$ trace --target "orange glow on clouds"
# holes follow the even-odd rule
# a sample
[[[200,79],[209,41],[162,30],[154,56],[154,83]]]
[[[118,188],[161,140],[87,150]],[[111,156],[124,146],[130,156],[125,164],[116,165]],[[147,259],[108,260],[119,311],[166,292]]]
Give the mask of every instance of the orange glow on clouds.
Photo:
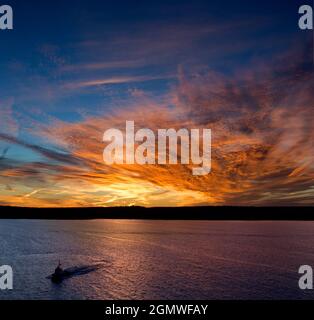
[[[181,70],[178,75],[179,83],[160,103],[142,93],[136,95],[128,105],[109,114],[104,112],[101,116],[85,117],[81,122],[69,123],[54,119],[46,127],[37,122],[31,133],[68,150],[68,162],[43,150],[25,144],[20,140],[2,135],[1,139],[33,150],[59,163],[24,163],[13,166],[1,167],[0,204],[5,205],[44,207],[101,206],[137,205],[150,206],[221,205],[314,205],[314,173],[313,152],[314,130],[313,111],[314,105],[313,74],[283,59],[284,70],[273,66],[254,72],[244,72],[238,77],[229,78],[214,73],[186,75]],[[102,158],[104,144],[102,140],[103,132],[111,127],[124,130],[125,120],[134,120],[137,128],[150,128],[154,130],[161,128],[211,128],[213,133],[212,158],[212,172],[207,176],[193,176],[189,167],[182,165],[122,165],[106,166]],[[7,107],[5,114],[7,119],[10,113]],[[10,121],[15,125],[14,118]]]

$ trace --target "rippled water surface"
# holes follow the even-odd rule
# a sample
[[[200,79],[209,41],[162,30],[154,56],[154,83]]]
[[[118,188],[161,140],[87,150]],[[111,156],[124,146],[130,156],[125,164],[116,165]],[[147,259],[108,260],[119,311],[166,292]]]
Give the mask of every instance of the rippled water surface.
[[[152,221],[126,220],[65,221],[13,220],[0,220],[0,265],[9,264],[14,268],[14,291],[0,291],[0,299],[249,299],[269,299],[314,298],[314,294],[310,291],[304,292],[298,289],[298,269],[300,265],[307,264],[314,267],[314,222],[268,222]],[[96,264],[102,266],[93,272],[65,280],[62,284],[56,285],[46,278],[54,269],[60,258],[64,267]]]

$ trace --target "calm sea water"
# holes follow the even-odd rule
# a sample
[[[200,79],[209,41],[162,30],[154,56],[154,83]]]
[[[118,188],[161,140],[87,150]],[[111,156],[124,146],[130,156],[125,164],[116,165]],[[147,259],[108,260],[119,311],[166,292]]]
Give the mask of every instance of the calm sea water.
[[[149,221],[102,220],[92,221],[48,221],[0,220],[0,265],[9,264],[14,268],[14,291],[0,291],[0,299],[249,299],[313,299],[314,293],[298,290],[298,269],[300,265],[307,264],[314,267],[314,222],[269,222]],[[52,273],[60,258],[64,267],[83,265],[101,264],[101,268],[94,272],[65,280],[62,284],[56,285],[47,280],[46,276]]]

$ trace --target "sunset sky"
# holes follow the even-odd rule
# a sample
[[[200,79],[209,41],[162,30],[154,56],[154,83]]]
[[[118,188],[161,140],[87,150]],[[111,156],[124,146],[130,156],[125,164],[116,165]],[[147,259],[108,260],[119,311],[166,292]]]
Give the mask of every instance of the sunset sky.
[[[147,206],[226,205],[314,205],[314,119],[313,32],[298,29],[298,8],[309,1],[206,0],[142,1],[121,0],[21,1],[5,1],[14,9],[14,31],[0,31],[0,205],[47,207],[140,205]],[[189,165],[105,165],[102,156],[104,145],[102,138],[104,131],[110,128],[124,128],[126,120],[134,120],[137,128],[212,128],[212,173],[203,177],[192,176]]]

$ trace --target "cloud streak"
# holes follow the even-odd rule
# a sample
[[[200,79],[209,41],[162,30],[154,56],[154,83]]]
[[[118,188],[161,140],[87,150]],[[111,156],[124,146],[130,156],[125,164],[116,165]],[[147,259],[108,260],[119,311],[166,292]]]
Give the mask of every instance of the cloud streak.
[[[174,76],[167,75],[161,76],[125,76],[113,77],[97,79],[93,79],[85,81],[76,82],[72,82],[68,84],[65,85],[65,88],[71,89],[84,88],[100,86],[105,85],[121,84],[134,83],[150,81],[158,80],[162,80],[174,78]]]

